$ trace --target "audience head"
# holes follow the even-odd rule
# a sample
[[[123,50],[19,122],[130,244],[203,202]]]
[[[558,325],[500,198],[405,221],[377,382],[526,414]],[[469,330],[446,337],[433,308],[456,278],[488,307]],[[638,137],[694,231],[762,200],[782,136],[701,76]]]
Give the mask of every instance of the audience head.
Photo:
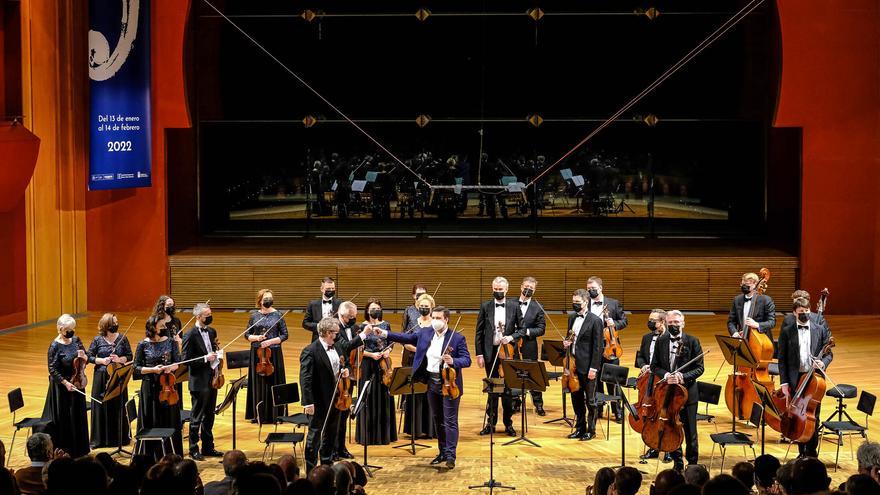
[[[704,465],[698,464],[689,464],[684,472],[684,476],[686,483],[702,488],[710,478],[708,470]]]
[[[858,474],[867,474],[874,478],[876,481],[880,482],[880,443],[869,441],[864,441],[859,447],[857,451],[858,469]]]
[[[741,482],[748,490],[751,490],[754,484],[754,480],[755,468],[750,462],[740,462],[735,465],[731,471],[731,475]]]
[[[72,465],[72,469],[75,474],[75,478],[69,478],[61,482],[65,484],[62,491],[66,490],[70,493],[87,493],[91,495],[101,495],[107,493],[109,481],[107,473],[102,465],[92,458],[87,456],[75,460]]]
[[[792,491],[792,478],[794,461],[790,461],[780,466],[776,473],[776,480],[785,495],[791,495]]]
[[[672,469],[667,469],[658,473],[653,484],[650,486],[650,495],[669,495],[672,489],[680,485],[685,484],[685,477],[679,472]]]
[[[766,490],[772,487],[776,479],[776,473],[780,466],[780,461],[774,456],[766,454],[756,458],[754,464],[754,482],[757,488]]]
[[[689,483],[685,483],[674,488],[670,491],[669,495],[701,495],[701,487]]]
[[[75,494],[82,493],[76,484],[71,483],[71,480],[79,479],[74,466],[74,460],[68,457],[61,457],[50,461],[44,468],[44,483],[48,492],[59,495]]]
[[[856,474],[849,477],[845,484],[845,491],[847,495],[880,495],[880,485],[869,474]]]
[[[280,465],[274,463],[269,465],[270,473],[275,477],[283,491],[283,490],[287,485],[287,479],[283,469],[282,469]]]
[[[50,460],[53,449],[53,445],[50,435],[40,432],[38,433],[34,433],[27,441],[26,445],[28,456],[32,462],[47,462]]]
[[[225,453],[223,457],[222,463],[225,475],[231,477],[235,476],[235,471],[247,464],[247,456],[240,450],[230,450]]]
[[[613,469],[607,467],[603,467],[598,470],[595,475],[593,484],[588,487],[588,495],[608,495],[609,489],[613,483],[616,475]]]
[[[199,470],[197,465],[192,459],[184,459],[174,465],[174,473],[182,485],[192,492],[196,490],[203,484],[199,474]]]
[[[318,494],[319,495],[334,495],[334,479],[335,475],[331,467],[324,465],[319,465],[311,470],[308,475],[308,479],[314,486]]]
[[[827,470],[824,463],[813,457],[805,457],[796,460],[793,464],[792,470],[791,483],[792,491],[787,495],[802,495],[827,491],[831,481],[827,474]]]
[[[348,463],[353,466],[354,470],[353,480],[354,484],[362,487],[366,485],[368,481],[367,475],[365,469],[357,462],[352,461]]]
[[[5,494],[11,494],[18,493],[16,490],[16,484],[15,479],[11,471],[7,469],[0,468],[0,493]]]
[[[641,486],[642,480],[642,475],[638,470],[632,467],[626,466],[617,470],[614,480],[609,491],[609,495],[636,495]]]
[[[299,478],[287,487],[286,495],[317,495],[318,493],[313,485],[308,479],[304,478]]]
[[[300,472],[297,459],[293,455],[285,454],[279,459],[278,464],[280,466],[284,473],[286,481],[289,484],[299,478],[299,472]]]
[[[332,466],[334,477],[335,490],[336,495],[347,495],[351,492],[352,479],[351,472],[348,466],[344,463],[339,462]]]
[[[702,495],[749,495],[749,490],[741,482],[731,475],[723,474],[719,474],[705,483],[701,491]]]

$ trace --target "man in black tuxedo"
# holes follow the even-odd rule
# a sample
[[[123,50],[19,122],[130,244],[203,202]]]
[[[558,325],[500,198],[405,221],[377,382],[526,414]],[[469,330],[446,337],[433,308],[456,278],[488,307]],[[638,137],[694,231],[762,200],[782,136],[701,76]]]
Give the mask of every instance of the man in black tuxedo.
[[[218,345],[216,331],[210,325],[213,319],[211,307],[204,303],[198,303],[194,308],[195,326],[184,335],[182,346],[184,360],[198,359],[189,363],[189,389],[191,397],[191,419],[189,431],[189,452],[192,459],[201,461],[206,457],[222,457],[224,454],[214,448],[213,428],[218,390],[212,387],[213,372],[220,364],[219,358],[223,357]],[[199,437],[202,442],[202,452],[199,451]]]
[[[358,347],[349,345],[352,340],[357,337],[359,329],[357,323],[357,306],[350,301],[344,301],[340,303],[336,320],[339,327],[339,332],[337,340],[337,345],[343,345],[350,349]],[[340,411],[340,416],[338,428],[338,432],[336,436],[337,443],[334,447],[334,459],[352,459],[355,457],[346,449],[347,429],[350,411]],[[352,380],[350,394],[354,388],[357,382]],[[349,366],[355,366],[356,363],[347,362]],[[350,356],[347,353],[345,357],[347,361]]]
[[[525,277],[522,282],[520,296],[518,300],[518,304],[521,320],[520,325],[514,335],[520,354],[521,359],[534,361],[538,361],[538,346],[537,339],[545,334],[546,326],[546,318],[544,310],[540,303],[532,299],[537,285],[536,279],[532,277]],[[529,391],[538,416],[545,416],[546,412],[543,408],[543,400],[541,391]],[[513,398],[514,413],[521,408],[521,400],[518,396]]]
[[[351,349],[363,345],[363,338],[371,332],[368,328],[348,342],[336,342],[340,329],[338,320],[334,318],[323,318],[318,325],[319,338],[304,348],[300,357],[300,383],[304,411],[310,418],[305,451],[307,472],[314,468],[320,457],[320,464],[331,464],[339,430],[340,412],[334,406],[337,377],[349,377],[349,371],[345,357]]]
[[[785,317],[779,336],[779,359],[780,387],[788,402],[798,386],[800,379],[812,370],[813,365],[822,370],[827,369],[833,359],[833,353],[829,351],[825,356],[820,356],[823,349],[828,343],[831,337],[831,332],[823,318],[816,314],[810,312],[810,302],[804,298],[798,298],[793,301],[793,313]],[[817,457],[818,435],[818,425],[809,441],[798,445],[800,457]],[[817,420],[820,414],[820,406],[816,410]]]
[[[603,294],[603,284],[602,279],[596,276],[590,276],[587,282],[587,290],[590,298],[589,305],[589,311],[603,320],[603,327],[613,325],[619,331],[625,328],[628,323],[622,307],[618,300],[608,297]],[[616,422],[620,422],[622,417],[621,412],[618,408],[618,404],[615,402],[610,406]],[[619,358],[612,357],[611,359],[606,359],[603,355],[602,364],[609,363],[615,365],[619,365]],[[604,383],[598,380],[597,387],[597,393],[604,393],[605,389]],[[612,388],[609,384],[608,389],[608,395],[616,395]],[[604,310],[607,306],[608,311],[608,315],[605,319]],[[604,413],[600,410],[599,416],[601,417]]]
[[[643,335],[640,346],[636,353],[635,362],[635,366],[640,372],[639,377],[651,371],[650,365],[655,352],[657,339],[664,334],[667,313],[664,309],[653,309],[649,315],[647,325],[649,332]],[[647,452],[639,457],[644,460],[657,458],[660,455],[658,451],[649,448]],[[663,461],[668,462],[672,461],[670,453],[665,453]],[[653,389],[650,385],[648,390]],[[650,380],[648,384],[652,384]]]
[[[514,335],[520,326],[521,314],[517,299],[507,299],[508,281],[503,277],[497,277],[492,281],[493,299],[484,302],[481,306],[477,321],[475,340],[478,367],[486,369],[486,377],[499,377],[500,364],[496,358],[500,344],[507,344],[516,339]],[[517,436],[512,421],[513,406],[511,396],[506,393],[501,395],[502,412],[506,435]],[[488,394],[487,401],[488,419],[484,428],[480,431],[480,435],[485,435],[493,431],[497,422],[498,394]]]
[[[667,311],[666,322],[666,332],[657,339],[650,369],[656,377],[667,380],[668,384],[681,384],[688,390],[688,399],[686,405],[680,412],[680,420],[683,426],[686,446],[686,458],[689,465],[698,463],[699,452],[696,419],[698,400],[697,379],[704,373],[704,362],[702,355],[692,363],[677,371],[675,370],[703,353],[699,340],[695,336],[683,333],[685,322],[683,314],[677,310]],[[672,455],[675,470],[682,472],[684,468],[682,457],[682,450],[680,446]]]
[[[562,341],[565,348],[571,348],[572,357],[575,361],[576,372],[580,388],[570,394],[573,408],[576,415],[575,431],[568,438],[584,441],[591,440],[595,435],[595,427],[597,416],[596,388],[603,350],[603,321],[588,309],[589,293],[583,289],[577,289],[572,296],[572,307],[574,311],[568,318],[568,332],[572,337]],[[589,417],[585,416],[589,410]]]
[[[318,338],[317,325],[320,320],[327,317],[332,317],[336,315],[341,301],[336,296],[336,286],[333,278],[328,276],[323,278],[320,289],[323,298],[310,301],[307,307],[302,324],[303,328],[311,332],[312,336],[311,341],[313,342]]]
[[[773,337],[772,329],[775,325],[775,304],[769,296],[762,294],[757,294],[757,286],[760,279],[755,273],[745,273],[742,278],[740,286],[742,293],[734,298],[728,319],[728,329],[730,336],[741,337],[743,328],[749,327],[767,335],[772,341]]]

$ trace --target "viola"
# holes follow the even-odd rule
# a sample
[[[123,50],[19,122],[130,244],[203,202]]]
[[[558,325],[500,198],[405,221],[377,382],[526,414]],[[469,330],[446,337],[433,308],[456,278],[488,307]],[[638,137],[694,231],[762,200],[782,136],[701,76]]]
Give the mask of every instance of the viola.
[[[83,389],[87,386],[88,380],[86,376],[85,371],[88,361],[88,357],[82,357],[78,355],[73,361],[73,372],[69,381],[78,389]],[[78,349],[84,351],[82,343],[78,338],[74,337],[77,343]]]
[[[220,389],[225,383],[225,378],[223,374],[224,360],[222,356],[222,350],[221,353],[217,355],[218,365],[213,370],[211,385],[212,389]],[[220,348],[219,342],[216,338],[215,340],[214,345]]]
[[[340,377],[337,383],[337,391],[334,406],[337,410],[344,411],[350,409],[352,402],[350,391],[351,386],[349,377]],[[342,369],[340,369],[341,374]]]
[[[159,377],[160,388],[159,397],[159,401],[170,406],[176,405],[179,401],[179,395],[176,389],[176,376],[171,370],[164,370]],[[166,352],[164,362],[167,364],[170,360],[170,354]]]
[[[568,390],[571,394],[580,390],[580,385],[576,370],[576,361],[572,358],[571,347],[570,345],[566,350],[566,354],[564,360],[564,369],[561,381],[563,391]],[[572,330],[569,329],[566,336],[566,340],[572,340],[573,334]],[[571,345],[576,345],[573,340]]]
[[[513,359],[515,358],[514,351],[514,343],[503,344],[502,342],[499,346],[497,359],[500,361]],[[500,378],[504,378],[503,368],[499,361],[498,368],[498,375]],[[503,326],[499,321],[497,328],[503,336]]]
[[[765,414],[766,424],[797,444],[808,441],[814,434],[817,423],[816,411],[826,391],[826,381],[822,374],[818,373],[815,363],[812,363],[810,372],[804,374],[800,379],[796,388],[787,404],[785,396],[781,389],[775,391],[771,397],[778,410],[783,411],[778,421],[769,414]],[[828,355],[836,344],[832,336],[820,353],[819,360]]]
[[[382,374],[382,382],[386,387],[390,387],[392,379],[393,373],[393,364],[392,359],[389,354],[389,356],[381,358],[379,363]],[[393,348],[393,344],[389,345],[389,349]]]
[[[349,363],[353,364],[352,374],[351,378],[355,380],[359,380],[361,376],[361,371],[360,369],[361,365],[362,347],[357,347],[359,348],[352,349],[349,354]]]
[[[124,341],[125,337],[132,326],[137,319],[136,316],[129,325],[125,332],[119,337],[117,339],[114,345],[114,349],[110,356],[111,362],[106,367],[106,371],[108,376],[113,373],[122,368],[130,364],[129,362],[124,364],[113,360],[118,357],[117,352],[120,344]]]
[[[603,355],[606,360],[614,359],[619,359],[623,354],[623,350],[620,344],[618,332],[614,324],[606,324],[603,331],[604,345]],[[607,303],[603,308],[603,320],[607,321],[609,318],[609,309],[608,311]]]
[[[255,372],[261,376],[270,376],[274,374],[275,369],[271,361],[272,357],[272,352],[271,347],[261,347],[257,348],[256,352],[258,361],[255,366]]]
[[[441,372],[441,376],[443,384],[442,391],[443,396],[449,397],[452,400],[459,398],[461,394],[456,382],[457,378],[457,372],[453,367],[444,363]],[[449,356],[452,352],[451,345],[446,347],[445,354]]]

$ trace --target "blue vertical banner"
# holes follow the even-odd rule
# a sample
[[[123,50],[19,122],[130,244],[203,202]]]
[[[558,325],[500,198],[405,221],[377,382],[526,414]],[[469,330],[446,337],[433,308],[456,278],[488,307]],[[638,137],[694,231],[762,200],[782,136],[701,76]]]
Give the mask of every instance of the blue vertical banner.
[[[89,190],[98,190],[151,186],[151,127],[150,104],[151,99],[150,30],[150,0],[89,0],[89,31],[90,123],[90,163]]]

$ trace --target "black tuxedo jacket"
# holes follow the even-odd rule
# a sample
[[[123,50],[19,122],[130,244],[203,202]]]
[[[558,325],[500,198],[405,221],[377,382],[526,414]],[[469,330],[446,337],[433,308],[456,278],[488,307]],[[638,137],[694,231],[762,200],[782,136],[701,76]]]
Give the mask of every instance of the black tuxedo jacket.
[[[675,369],[699,355],[703,352],[699,340],[690,334],[682,332],[681,337],[680,352],[674,363],[670,363],[669,357],[670,341],[671,336],[667,330],[656,342],[654,354],[651,364],[651,369],[654,374],[661,379],[668,373],[672,373]],[[688,398],[687,405],[697,404],[698,400],[698,394],[697,379],[704,373],[704,359],[701,357],[680,371],[684,378],[684,385],[688,392]]]
[[[514,335],[516,339],[522,341],[521,354],[523,359],[538,360],[538,347],[537,343],[538,337],[545,335],[546,325],[546,320],[545,313],[542,306],[533,298],[529,303],[524,315],[520,309],[519,299],[513,299],[517,305],[517,310],[521,316],[520,326],[516,331]]]
[[[596,369],[598,374],[601,370],[601,364],[604,347],[603,332],[604,324],[602,319],[587,311],[586,316],[575,344],[575,359],[577,372],[583,374],[588,374],[590,369]],[[568,322],[568,330],[571,330],[578,314],[570,312]]]
[[[477,322],[475,338],[475,347],[476,355],[483,355],[487,368],[494,362],[497,347],[494,344],[495,324],[494,319],[496,301],[492,299],[481,304]],[[515,334],[521,325],[521,313],[519,310],[518,299],[508,298],[504,301],[505,307],[505,322],[504,335],[511,335],[515,337]]]
[[[761,294],[755,294],[750,311],[752,317],[759,325],[759,331],[765,334],[772,340],[773,338],[772,329],[775,325],[775,305],[773,301],[769,296]],[[732,335],[744,327],[743,314],[743,310],[745,302],[745,296],[742,293],[734,298],[728,319],[728,330],[730,335]]]
[[[626,316],[621,305],[618,300],[608,297],[603,294],[603,304],[607,305],[609,312],[609,317],[614,321],[616,330],[621,330],[627,327],[628,323]],[[590,308],[592,308],[594,304],[593,299],[589,299],[587,304],[590,304]],[[603,320],[603,329],[604,327],[604,317]]]
[[[302,323],[303,328],[312,332],[312,336],[311,340],[314,342],[318,337],[317,330],[317,325],[323,317],[322,306],[322,299],[316,299],[309,302]],[[341,302],[338,298],[334,297],[332,300],[332,310],[333,316],[335,316]]]
[[[300,387],[302,391],[302,401],[303,406],[314,405],[315,409],[315,415],[322,417],[333,406],[332,402],[334,397],[336,380],[330,360],[320,341],[314,341],[303,349],[300,358]],[[351,349],[361,346],[363,342],[359,336],[355,336],[351,341],[342,341],[338,339],[334,346],[340,358],[340,367],[347,367],[345,357]]]
[[[785,316],[780,333],[778,345],[779,350],[778,357],[779,361],[780,385],[788,383],[792,390],[797,387],[799,375],[799,366],[800,348],[797,324],[797,320],[793,314]],[[818,356],[822,349],[828,342],[831,337],[831,332],[823,318],[811,312],[809,322],[811,339],[810,346],[810,352],[812,356]],[[829,353],[821,359],[827,369],[833,359],[833,353]]]
[[[206,327],[211,345],[211,349],[206,349],[203,339],[200,334],[200,329],[195,326],[185,333],[182,342],[183,360],[187,360],[205,356],[210,352],[218,350],[216,331],[211,327]],[[189,390],[193,392],[201,392],[210,389],[213,375],[212,364],[202,359],[188,363],[189,369]]]
[[[635,367],[640,368],[646,365],[650,365],[652,357],[650,350],[650,346],[652,341],[655,336],[655,332],[648,332],[642,337],[640,346],[636,353],[635,362]],[[656,343],[655,345],[655,352],[656,350]]]

